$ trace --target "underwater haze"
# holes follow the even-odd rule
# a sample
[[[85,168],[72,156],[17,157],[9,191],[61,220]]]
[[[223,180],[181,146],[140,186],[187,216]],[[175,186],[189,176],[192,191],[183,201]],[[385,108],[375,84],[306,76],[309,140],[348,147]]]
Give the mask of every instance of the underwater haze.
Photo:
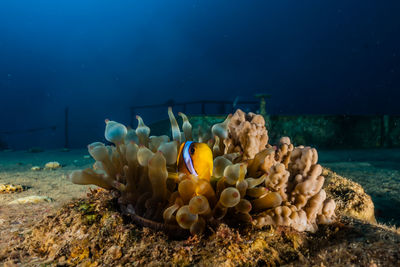
[[[64,108],[69,107],[70,135],[69,146],[82,147],[102,136],[105,117],[130,124],[129,106],[164,103],[169,99],[176,102],[202,100],[253,100],[256,93],[268,93],[272,95],[267,104],[268,114],[399,114],[400,78],[400,1],[219,1],[201,0],[137,1],[51,1],[47,0],[27,1],[0,1],[0,113],[1,120],[0,139],[13,149],[24,149],[34,146],[57,148],[64,146]],[[166,108],[157,111],[137,110],[148,123],[166,118]],[[57,128],[33,132],[25,132],[30,129],[47,128],[52,126]],[[192,107],[192,114],[200,110]]]
[[[400,266],[400,0],[307,0],[0,0],[0,266],[236,266]]]

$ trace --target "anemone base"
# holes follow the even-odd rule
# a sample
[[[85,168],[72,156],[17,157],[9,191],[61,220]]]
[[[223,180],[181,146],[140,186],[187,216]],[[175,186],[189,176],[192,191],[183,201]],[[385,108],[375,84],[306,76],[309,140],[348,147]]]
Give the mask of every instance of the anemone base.
[[[179,239],[186,238],[190,235],[189,231],[182,228],[175,224],[167,224],[163,222],[157,222],[143,217],[136,214],[134,209],[131,205],[127,206],[123,204],[119,205],[122,214],[128,217],[136,224],[143,227],[147,227],[152,229],[156,231],[161,231],[163,232],[170,237],[175,239]]]

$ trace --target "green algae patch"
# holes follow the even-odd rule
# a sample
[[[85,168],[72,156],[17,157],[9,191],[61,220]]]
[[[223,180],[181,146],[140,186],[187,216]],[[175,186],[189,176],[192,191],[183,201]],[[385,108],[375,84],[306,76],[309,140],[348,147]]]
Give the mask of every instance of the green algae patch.
[[[82,218],[82,223],[86,225],[91,225],[94,223],[99,221],[101,217],[100,215],[96,213],[95,208],[95,204],[93,203],[89,203],[85,201],[80,201],[79,205],[75,208],[82,214],[81,220]]]
[[[84,201],[83,200],[79,206],[78,205],[78,210],[84,214],[86,214],[94,212],[95,207],[94,204],[88,203]]]

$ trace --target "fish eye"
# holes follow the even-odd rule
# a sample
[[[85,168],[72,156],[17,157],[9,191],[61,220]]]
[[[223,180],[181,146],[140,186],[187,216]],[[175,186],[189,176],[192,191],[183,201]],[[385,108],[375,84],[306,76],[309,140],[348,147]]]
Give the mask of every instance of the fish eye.
[[[190,153],[193,154],[195,153],[195,151],[194,147],[191,147],[190,149]]]

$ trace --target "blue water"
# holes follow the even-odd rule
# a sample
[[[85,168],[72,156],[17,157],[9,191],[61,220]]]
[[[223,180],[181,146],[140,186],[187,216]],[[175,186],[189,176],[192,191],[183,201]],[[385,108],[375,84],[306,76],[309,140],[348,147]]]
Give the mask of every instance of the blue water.
[[[270,114],[399,114],[400,80],[400,1],[394,1],[226,1],[197,0],[139,1],[71,0],[67,1],[39,0],[2,0],[0,4],[0,139],[16,150],[36,146],[51,148],[62,147],[64,143],[63,128],[65,107],[69,107],[71,147],[82,147],[101,136],[105,117],[130,124],[129,106],[134,105],[162,103],[171,99],[177,102],[206,99],[234,101],[238,96],[240,100],[255,100],[253,94],[261,92],[271,93],[272,97],[268,102],[267,109]],[[166,118],[166,108],[137,111],[149,122]],[[36,133],[25,133],[24,129],[48,128]],[[188,113],[199,113],[199,107],[188,106]],[[56,125],[56,130],[47,129]]]

